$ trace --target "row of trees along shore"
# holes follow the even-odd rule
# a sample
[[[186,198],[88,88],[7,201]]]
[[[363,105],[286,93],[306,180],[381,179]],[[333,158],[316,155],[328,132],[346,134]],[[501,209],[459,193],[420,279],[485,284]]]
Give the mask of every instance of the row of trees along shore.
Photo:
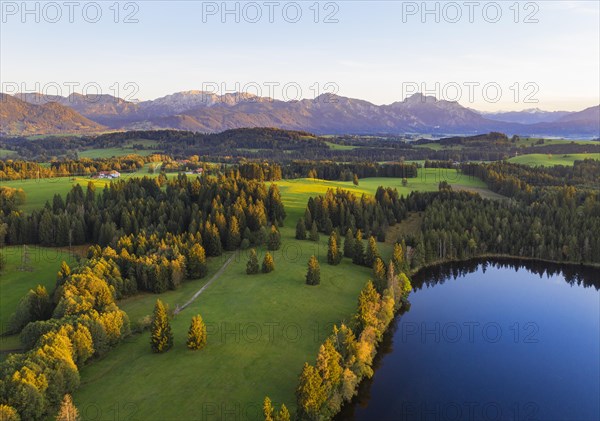
[[[315,364],[305,363],[299,378],[299,382],[296,389],[297,407],[296,418],[302,420],[323,420],[330,419],[339,412],[344,402],[349,402],[357,392],[358,385],[365,378],[370,378],[373,374],[373,360],[376,354],[377,347],[396,312],[405,310],[409,305],[407,298],[412,288],[408,277],[401,270],[404,266],[401,261],[391,260],[387,270],[383,269],[384,282],[373,283],[370,279],[359,294],[357,310],[348,323],[342,323],[334,327],[332,332],[320,347]],[[268,395],[263,404],[265,420],[287,421],[291,418],[284,404],[278,412],[273,406]],[[315,273],[316,259],[314,255],[309,262],[306,284],[315,285],[311,280]],[[337,264],[335,260],[329,264]]]

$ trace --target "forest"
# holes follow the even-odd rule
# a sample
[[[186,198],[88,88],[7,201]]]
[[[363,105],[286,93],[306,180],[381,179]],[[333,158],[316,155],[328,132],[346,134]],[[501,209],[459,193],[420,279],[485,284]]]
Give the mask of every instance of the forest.
[[[438,140],[388,136],[342,136],[320,137],[310,133],[270,128],[231,129],[220,133],[199,133],[171,130],[130,131],[110,133],[94,136],[50,136],[33,140],[23,137],[0,137],[0,149],[12,151],[17,158],[43,162],[55,159],[77,159],[80,152],[116,148],[133,148],[139,153],[145,152],[169,155],[176,159],[183,159],[196,154],[204,161],[230,163],[238,163],[240,159],[267,160],[280,163],[305,160],[325,160],[339,162],[426,160],[481,161],[501,160],[511,156],[536,153],[550,154],[600,153],[600,143],[593,141],[581,143],[573,142],[545,143],[544,138],[530,144],[522,144],[518,136],[508,137],[501,133],[491,133],[468,137],[443,138]]]

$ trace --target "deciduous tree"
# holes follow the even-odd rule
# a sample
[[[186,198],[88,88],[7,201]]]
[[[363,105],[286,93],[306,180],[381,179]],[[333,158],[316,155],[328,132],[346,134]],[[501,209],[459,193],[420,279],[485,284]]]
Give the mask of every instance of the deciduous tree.
[[[167,310],[161,300],[157,299],[154,310],[151,328],[151,348],[153,352],[160,353],[168,351],[173,345],[173,335],[168,317]]]
[[[188,331],[187,341],[186,343],[188,348],[192,350],[198,350],[202,349],[206,345],[207,339],[207,331],[205,323],[200,315],[195,315],[192,319],[190,327]]]

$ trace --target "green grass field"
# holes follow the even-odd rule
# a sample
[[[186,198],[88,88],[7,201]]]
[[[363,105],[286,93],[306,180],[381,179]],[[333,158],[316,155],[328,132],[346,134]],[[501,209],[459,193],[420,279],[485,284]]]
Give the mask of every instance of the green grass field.
[[[149,345],[149,333],[135,335],[105,357],[82,370],[82,386],[75,394],[75,400],[85,419],[100,413],[99,419],[112,419],[111,409],[119,408],[136,419],[158,420],[172,419],[176,413],[178,419],[227,419],[226,410],[234,411],[236,419],[258,419],[263,398],[268,394],[275,402],[284,403],[290,408],[295,408],[294,392],[303,362],[313,360],[323,339],[331,330],[332,325],[348,318],[355,310],[359,291],[370,276],[370,269],[354,266],[348,259],[337,267],[326,265],[326,237],[322,235],[319,243],[293,240],[294,228],[282,228],[283,246],[274,255],[276,269],[272,274],[245,275],[246,253],[240,252],[221,277],[172,321],[176,347],[163,355],[152,354]],[[196,352],[185,349],[185,338],[191,317],[200,312],[208,326],[209,337],[207,348]],[[151,313],[156,297],[150,294],[124,301],[122,307],[135,319]],[[321,285],[313,288],[304,284],[307,261],[311,254],[317,254],[321,262]],[[188,282],[181,290],[161,295],[172,306],[182,303],[204,284],[204,280]],[[211,275],[224,259],[211,262]],[[382,245],[382,250],[389,258],[389,250]]]
[[[20,300],[29,290],[40,284],[45,286],[49,293],[54,289],[57,273],[63,260],[71,263],[75,260],[73,255],[64,250],[34,246],[27,247],[31,271],[22,271],[18,269],[23,264],[23,246],[11,246],[2,248],[1,252],[6,259],[7,265],[0,275],[0,333],[4,332],[10,317],[15,310]]]
[[[350,182],[332,182],[308,179],[278,181],[287,213],[286,226],[282,228],[282,248],[274,253],[276,269],[273,273],[250,276],[245,274],[247,251],[236,252],[233,263],[194,302],[171,321],[175,337],[175,348],[165,354],[158,355],[150,353],[149,332],[134,335],[100,361],[94,362],[81,371],[82,386],[73,396],[84,419],[113,419],[117,410],[123,419],[161,420],[174,418],[211,420],[224,419],[260,419],[262,402],[266,394],[277,404],[285,403],[292,411],[296,408],[294,394],[298,376],[305,361],[313,361],[323,338],[331,332],[332,325],[348,319],[355,311],[359,292],[371,275],[370,269],[353,265],[347,258],[338,267],[326,264],[327,237],[322,234],[319,243],[294,240],[296,219],[303,214],[308,198],[334,187],[343,187],[359,193],[373,194],[379,185],[395,186],[405,192],[415,189],[436,190],[441,175],[426,174],[422,179],[409,180],[409,185],[402,188],[400,179],[382,178],[362,179],[358,188]],[[159,296],[173,308],[181,304],[205,283],[229,256],[209,260],[210,272],[206,278],[184,284],[180,289]],[[208,346],[202,351],[190,351],[185,348],[185,340],[191,317],[200,312],[208,327]],[[145,294],[122,301],[119,305],[129,314],[132,322],[151,314],[157,295]],[[308,259],[313,254],[318,255],[321,265],[321,285],[314,287],[305,285],[304,279]],[[457,178],[455,187],[485,189],[481,180]],[[378,243],[379,250],[386,261],[391,256],[391,244]],[[450,176],[457,177],[456,170],[450,170]],[[258,252],[262,259],[264,249]]]
[[[591,159],[600,160],[600,153],[584,153],[580,154],[554,154],[556,155],[548,154],[528,154],[510,158],[508,161],[514,163],[535,166],[553,166],[557,165],[572,166],[576,160]]]
[[[331,142],[325,142],[329,147],[330,149],[335,150],[352,150],[357,148],[357,146],[345,145],[335,143]]]
[[[0,149],[0,158],[4,158],[11,155],[15,155],[16,153],[13,151],[5,149]]]
[[[46,201],[51,201],[55,193],[64,196],[71,190],[75,184],[79,184],[85,189],[89,181],[92,181],[98,189],[103,188],[110,183],[110,180],[94,179],[83,176],[81,177],[63,177],[19,180],[5,181],[0,183],[0,185],[15,188],[22,188],[26,194],[26,201],[22,208],[27,212],[39,209],[45,205]],[[158,173],[152,174],[148,173],[148,169],[151,164],[147,164],[138,171],[133,173],[123,173],[121,179],[146,176],[153,177],[158,176]]]
[[[145,149],[136,149],[129,147],[112,147],[114,148],[91,149],[82,151],[77,154],[81,158],[88,158],[92,159],[101,158],[106,158],[117,157],[131,154],[135,154],[143,156],[147,156],[152,154],[157,151]]]

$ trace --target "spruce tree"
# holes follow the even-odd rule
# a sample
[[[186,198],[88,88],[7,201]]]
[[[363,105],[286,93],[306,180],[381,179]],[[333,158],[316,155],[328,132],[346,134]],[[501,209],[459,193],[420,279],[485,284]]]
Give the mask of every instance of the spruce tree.
[[[345,236],[344,243],[344,256],[348,258],[352,258],[354,254],[354,238],[352,232],[350,228],[348,228],[348,229]]]
[[[280,411],[276,414],[275,419],[275,421],[290,421],[291,417],[289,412],[285,404],[282,404]]]
[[[303,218],[300,218],[297,223],[296,227],[296,231],[295,238],[299,240],[305,240],[306,238],[306,227]]]
[[[58,413],[56,417],[56,421],[79,421],[80,418],[78,410],[74,404],[72,398],[70,394],[65,394],[63,399]]]
[[[255,249],[251,249],[250,252],[249,261],[247,262],[246,273],[249,274],[257,274],[259,271],[259,266],[257,254]]]
[[[309,207],[307,206],[305,210],[304,219],[303,217],[306,227],[312,226],[313,218],[312,220],[312,215]]]
[[[312,224],[309,237],[311,241],[318,241],[319,239],[319,235],[316,222],[314,221],[313,220]]]
[[[263,260],[262,265],[262,272],[265,273],[269,273],[276,269],[275,268],[275,267],[273,258],[271,254],[267,252]]]
[[[192,318],[191,324],[189,329],[186,343],[188,348],[192,350],[197,350],[201,349],[206,345],[207,339],[207,331],[206,326],[201,316],[197,315]]]
[[[208,270],[206,260],[205,251],[203,247],[198,243],[194,243],[190,248],[188,253],[186,265],[187,270],[189,279],[197,279],[206,276]]]
[[[168,351],[173,345],[173,335],[168,317],[167,311],[164,305],[160,299],[157,299],[155,306],[151,327],[151,347],[153,352],[160,353]]]
[[[395,242],[393,251],[392,260],[395,266],[395,270],[398,272],[402,271],[404,268],[404,251],[401,244],[396,243]]]
[[[386,289],[387,285],[387,280],[385,267],[384,263],[381,258],[378,257],[373,265],[373,279],[375,286],[377,290],[380,294]]]
[[[316,285],[320,284],[320,267],[316,255],[312,255],[308,263],[308,268],[306,278],[306,283],[309,285]]]
[[[296,391],[296,395],[298,404],[298,418],[303,419],[316,420],[321,419],[320,412],[328,397],[325,392],[322,379],[317,369],[305,362],[299,381],[299,384]]]
[[[281,244],[281,236],[279,231],[274,224],[273,226],[272,224],[268,239],[268,249],[274,251],[272,250],[277,250],[280,248]]]
[[[274,409],[272,405],[272,403],[269,397],[267,396],[266,396],[263,403],[263,410],[264,420],[267,421],[274,421]]]
[[[376,260],[380,257],[375,238],[371,235],[368,242],[368,246],[365,255],[365,260],[364,264],[367,266],[372,268],[375,263]]]
[[[362,234],[360,230],[357,230],[354,242],[354,250],[352,258],[354,264],[362,265],[364,262],[364,247],[362,239]]]
[[[329,265],[335,265],[339,264],[341,260],[341,256],[338,247],[335,232],[332,232],[329,239],[328,248],[328,253],[327,257]]]
[[[227,240],[226,245],[227,250],[234,250],[238,248],[241,242],[241,236],[239,228],[238,218],[233,215],[230,220],[227,235]]]

